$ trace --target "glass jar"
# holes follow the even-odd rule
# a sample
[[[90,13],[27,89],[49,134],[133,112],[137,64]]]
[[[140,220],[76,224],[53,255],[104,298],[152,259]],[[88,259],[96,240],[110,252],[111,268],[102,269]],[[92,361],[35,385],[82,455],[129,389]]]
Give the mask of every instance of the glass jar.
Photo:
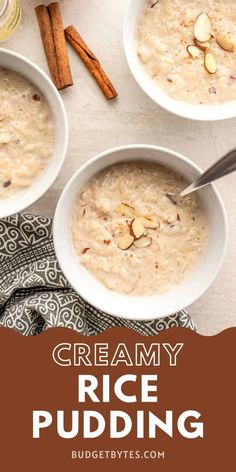
[[[21,17],[21,9],[20,0],[0,0],[0,42],[4,41],[13,35],[19,25]]]

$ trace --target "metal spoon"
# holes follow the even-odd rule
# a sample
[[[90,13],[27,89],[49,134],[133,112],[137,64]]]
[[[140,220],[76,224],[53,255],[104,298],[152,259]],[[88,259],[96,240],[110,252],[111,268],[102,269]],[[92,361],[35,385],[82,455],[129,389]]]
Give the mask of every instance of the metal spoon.
[[[231,173],[236,170],[236,147],[230,151],[214,164],[200,176],[191,184],[183,190],[177,194],[166,194],[167,197],[175,204],[181,203],[180,199],[185,196],[195,191],[224,176]]]

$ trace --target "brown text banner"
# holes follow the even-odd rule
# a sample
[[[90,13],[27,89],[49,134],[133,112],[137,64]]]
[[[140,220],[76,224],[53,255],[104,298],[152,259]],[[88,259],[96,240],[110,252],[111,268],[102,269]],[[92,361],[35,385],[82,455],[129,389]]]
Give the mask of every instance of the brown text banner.
[[[0,405],[0,470],[12,471],[17,470],[32,471],[51,470],[60,472],[77,470],[81,467],[85,470],[118,470],[121,466],[124,471],[134,467],[138,471],[147,466],[149,470],[174,471],[224,470],[231,471],[235,466],[236,383],[235,379],[236,327],[212,337],[203,337],[187,329],[177,328],[167,330],[158,336],[144,337],[124,328],[110,329],[96,337],[84,337],[71,330],[58,328],[50,329],[37,337],[23,337],[9,329],[1,328],[0,333],[0,368],[1,382]]]

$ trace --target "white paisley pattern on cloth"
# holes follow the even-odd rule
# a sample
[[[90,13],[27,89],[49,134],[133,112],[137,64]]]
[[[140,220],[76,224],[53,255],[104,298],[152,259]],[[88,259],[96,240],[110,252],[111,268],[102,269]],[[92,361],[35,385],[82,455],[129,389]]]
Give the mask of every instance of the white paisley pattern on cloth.
[[[124,326],[135,330],[141,334],[147,336],[157,334],[167,328],[176,327],[195,328],[188,313],[184,310],[174,315],[161,319],[150,321],[131,321],[113,317],[99,311],[79,297],[73,290],[64,276],[60,268],[55,255],[52,236],[52,220],[42,216],[36,216],[29,214],[18,214],[0,221],[0,326],[12,328],[24,335],[36,335],[45,330],[52,327],[64,327],[72,329],[84,335],[95,335],[106,329],[117,326]]]

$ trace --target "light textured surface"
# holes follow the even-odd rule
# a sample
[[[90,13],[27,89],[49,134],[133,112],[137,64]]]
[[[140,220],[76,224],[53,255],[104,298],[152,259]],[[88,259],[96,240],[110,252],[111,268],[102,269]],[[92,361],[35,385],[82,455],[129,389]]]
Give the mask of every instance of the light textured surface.
[[[108,104],[85,68],[73,51],[69,51],[72,70],[74,78],[74,86],[61,93],[68,113],[70,128],[70,140],[67,158],[61,174],[49,192],[29,210],[33,212],[53,216],[57,200],[65,184],[79,166],[95,154],[114,146],[132,143],[143,143],[158,144],[183,153],[204,168],[236,144],[236,136],[235,131],[236,119],[214,123],[197,123],[178,118],[159,108],[146,97],[136,84],[128,69],[124,55],[122,43],[122,23],[128,0],[65,0],[60,2],[65,26],[73,23],[100,59],[119,92],[119,99]],[[229,219],[229,243],[226,260],[220,274],[211,289],[189,309],[200,333],[207,335],[215,334],[226,328],[236,325],[236,259],[235,240],[236,220],[235,201],[236,175],[231,175],[217,184],[227,208]],[[22,0],[23,10],[23,20],[19,32],[3,46],[21,53],[36,63],[47,72],[47,68],[33,7],[41,2],[33,0]]]

